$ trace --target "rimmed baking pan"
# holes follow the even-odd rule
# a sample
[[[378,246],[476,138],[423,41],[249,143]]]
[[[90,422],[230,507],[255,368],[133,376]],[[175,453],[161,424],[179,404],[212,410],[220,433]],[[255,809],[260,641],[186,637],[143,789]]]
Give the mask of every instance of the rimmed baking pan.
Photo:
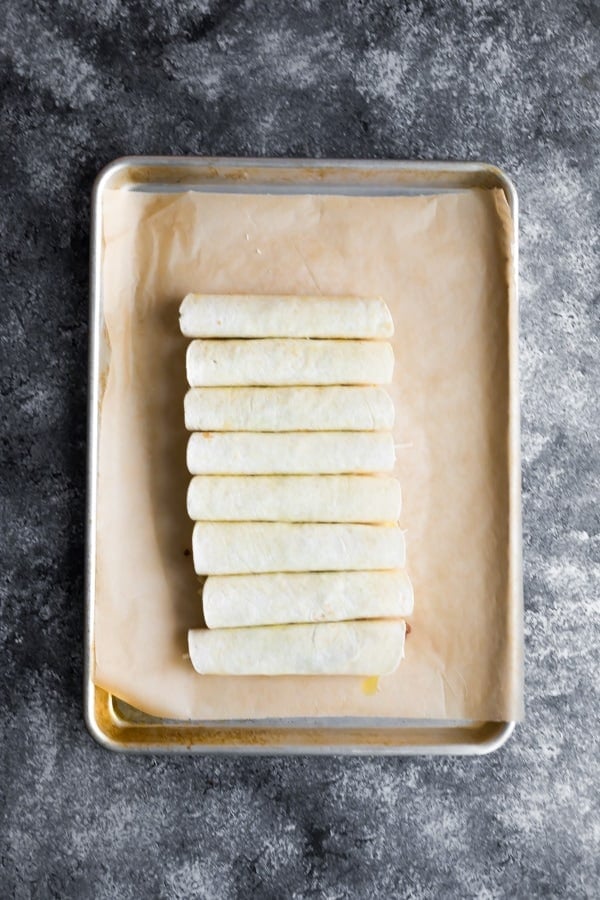
[[[508,322],[505,360],[507,458],[505,543],[501,556],[507,568],[507,617],[514,664],[518,668],[522,652],[520,482],[518,376],[517,239],[517,195],[509,178],[494,166],[478,163],[133,157],[116,160],[99,175],[94,188],[92,205],[88,449],[88,508],[87,512],[85,718],[92,735],[107,748],[124,751],[237,753],[450,754],[484,754],[501,746],[513,732],[515,721],[455,720],[353,716],[240,718],[182,721],[148,715],[94,683],[95,607],[97,592],[97,530],[100,415],[110,353],[104,316],[105,241],[103,207],[107,191],[128,191],[162,195],[188,192],[268,195],[273,194],[384,197],[429,195],[495,188],[503,193],[510,211],[508,277],[505,314]]]

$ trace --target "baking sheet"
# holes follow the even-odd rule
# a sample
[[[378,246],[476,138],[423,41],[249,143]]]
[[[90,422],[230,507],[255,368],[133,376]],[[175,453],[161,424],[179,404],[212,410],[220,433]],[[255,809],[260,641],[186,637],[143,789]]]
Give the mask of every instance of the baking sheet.
[[[386,716],[429,719],[510,720],[521,715],[518,615],[509,569],[508,302],[509,213],[502,191],[478,190],[422,197],[276,196],[188,192],[156,195],[119,190],[104,192],[103,303],[110,358],[101,415],[98,482],[95,635],[95,683],[150,713],[175,718],[210,719],[312,716]],[[181,297],[190,290],[212,292],[360,294],[381,293],[390,305],[396,325],[396,375],[393,390],[397,411],[398,475],[403,483],[410,572],[417,600],[405,659],[395,675],[381,680],[375,692],[360,679],[241,679],[196,676],[184,656],[186,629],[201,622],[201,604],[189,554],[191,526],[185,514],[186,469],[182,401],[185,385],[185,340],[178,335],[177,310]]]

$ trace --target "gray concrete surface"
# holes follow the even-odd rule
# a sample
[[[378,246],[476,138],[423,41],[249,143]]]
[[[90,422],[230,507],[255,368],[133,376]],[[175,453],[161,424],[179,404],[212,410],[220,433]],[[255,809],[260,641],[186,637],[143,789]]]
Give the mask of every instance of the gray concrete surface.
[[[228,2],[176,0],[4,0],[0,5],[0,417],[0,896],[8,898],[392,898],[599,897],[599,852],[599,458],[599,98],[600,8],[597,2],[546,0],[518,2]],[[504,750],[486,759],[164,759],[118,757],[96,747],[84,729],[81,709],[83,546],[89,193],[99,167],[124,153],[157,153],[487,159],[505,167],[517,183],[522,204],[521,341],[527,719]]]

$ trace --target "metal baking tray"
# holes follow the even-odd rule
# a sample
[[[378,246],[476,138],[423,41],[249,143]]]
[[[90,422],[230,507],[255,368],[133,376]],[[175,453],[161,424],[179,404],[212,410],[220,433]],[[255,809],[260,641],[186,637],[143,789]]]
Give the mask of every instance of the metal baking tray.
[[[438,162],[147,157],[132,157],[115,160],[100,173],[93,187],[91,237],[88,440],[88,481],[85,607],[86,611],[84,692],[85,720],[93,737],[106,748],[126,752],[191,753],[401,755],[486,754],[502,746],[513,732],[515,722],[460,722],[396,719],[311,719],[184,722],[156,718],[143,713],[93,684],[96,541],[95,533],[100,399],[106,354],[102,299],[102,201],[105,190],[114,188],[158,193],[188,191],[314,193],[393,196],[463,190],[478,187],[503,189],[512,213],[512,290],[510,294],[509,400],[511,457],[510,482],[511,506],[510,537],[511,566],[516,574],[512,590],[521,592],[521,550],[518,355],[517,232],[518,200],[512,181],[498,167],[478,162]]]

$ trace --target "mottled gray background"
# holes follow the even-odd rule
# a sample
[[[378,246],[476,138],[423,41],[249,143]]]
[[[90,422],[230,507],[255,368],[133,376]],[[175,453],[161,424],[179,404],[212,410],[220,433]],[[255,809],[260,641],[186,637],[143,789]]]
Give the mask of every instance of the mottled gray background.
[[[0,898],[392,898],[599,897],[599,649],[598,437],[600,8],[597,2],[550,0],[519,2],[215,2],[211,0],[5,0],[0,3],[0,261],[1,521],[0,534]],[[83,726],[81,682],[89,194],[94,175],[105,162],[126,153],[486,159],[505,167],[515,180],[521,197],[521,342],[527,719],[505,749],[485,759],[159,759],[111,755],[94,744]]]

